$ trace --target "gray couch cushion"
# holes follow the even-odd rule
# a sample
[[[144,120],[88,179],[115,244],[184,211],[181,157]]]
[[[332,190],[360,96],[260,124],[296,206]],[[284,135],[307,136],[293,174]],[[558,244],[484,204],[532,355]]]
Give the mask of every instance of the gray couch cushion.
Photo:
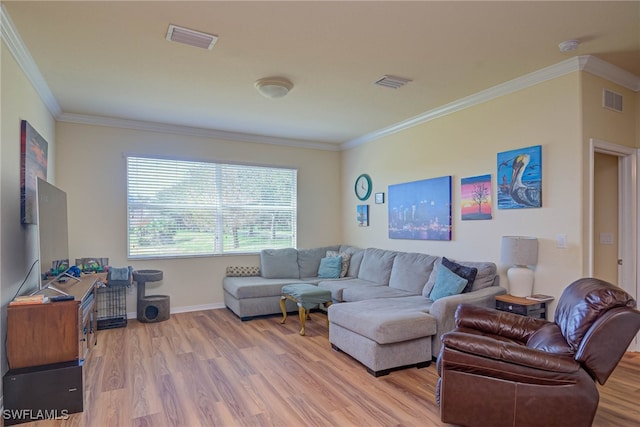
[[[349,263],[349,267],[347,273],[347,277],[351,277],[355,278],[359,276],[358,275],[360,267],[363,257],[364,253],[363,249],[350,246],[342,245],[339,251],[349,253],[351,254],[351,258]]]
[[[299,272],[299,277],[314,277],[318,275],[318,271],[321,259],[325,257],[327,250],[336,250],[340,247],[336,245],[337,246],[330,246],[318,248],[304,249],[298,249],[297,254],[297,261]]]
[[[367,285],[365,286],[353,286],[344,288],[342,294],[342,300],[348,302],[359,301],[371,299],[386,298],[396,298],[416,295],[417,294],[383,285]]]
[[[388,285],[395,256],[396,256],[397,252],[374,248],[367,248],[364,252],[363,259],[359,269],[358,278],[382,285]]]
[[[282,285],[300,283],[300,279],[266,279],[257,275],[252,277],[225,277],[223,280],[223,286],[224,290],[234,297],[239,299],[250,298],[271,297],[281,295]]]
[[[405,341],[430,336],[436,334],[436,319],[427,313],[432,302],[420,296],[413,297],[367,300],[358,302],[335,304],[331,305],[328,310],[329,321],[351,331],[368,338],[380,344],[387,344]]]
[[[390,287],[409,292],[414,295],[420,295],[433,269],[434,264],[438,257],[419,253],[409,253],[399,252],[396,256],[394,260],[389,283]]]
[[[262,278],[300,278],[300,276],[297,258],[298,250],[291,248],[285,248],[283,249],[265,249],[260,252],[260,266]],[[315,275],[317,275],[317,269]]]
[[[345,301],[343,299],[343,290],[347,288],[354,287],[359,287],[376,285],[371,282],[355,278],[346,278],[344,279],[335,279],[331,280],[321,279],[318,284],[319,288],[330,290],[332,293],[332,300],[339,302]]]
[[[475,262],[459,261],[455,260],[453,261],[464,266],[476,268],[478,271],[471,290],[472,292],[481,289],[498,285],[497,267],[495,263],[489,262]],[[422,292],[423,296],[428,297],[432,290],[437,276],[439,266],[441,265],[441,257],[435,263],[430,277]]]

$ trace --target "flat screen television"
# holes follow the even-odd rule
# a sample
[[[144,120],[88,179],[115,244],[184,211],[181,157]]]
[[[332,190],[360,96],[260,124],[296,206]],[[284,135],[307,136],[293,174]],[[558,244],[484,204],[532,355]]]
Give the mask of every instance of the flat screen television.
[[[63,294],[67,294],[54,286],[55,282],[73,278],[67,272],[70,266],[69,259],[67,209],[67,197],[66,192],[38,177],[36,190],[37,198],[37,216],[39,260],[41,275],[39,289],[49,288]]]

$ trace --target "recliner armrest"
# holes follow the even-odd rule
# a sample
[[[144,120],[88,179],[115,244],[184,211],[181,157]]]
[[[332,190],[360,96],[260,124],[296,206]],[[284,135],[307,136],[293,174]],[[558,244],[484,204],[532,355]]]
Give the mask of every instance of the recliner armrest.
[[[497,340],[492,337],[457,331],[453,331],[442,335],[443,346],[463,352],[479,356],[552,372],[571,373],[578,371],[580,366],[571,356],[565,355],[559,355],[529,348],[519,344],[511,342]]]
[[[538,319],[534,318],[488,308],[465,304],[460,304],[455,312],[456,326],[465,328],[474,329],[483,332],[496,335],[526,343],[531,335],[546,324],[551,323],[543,319]]]

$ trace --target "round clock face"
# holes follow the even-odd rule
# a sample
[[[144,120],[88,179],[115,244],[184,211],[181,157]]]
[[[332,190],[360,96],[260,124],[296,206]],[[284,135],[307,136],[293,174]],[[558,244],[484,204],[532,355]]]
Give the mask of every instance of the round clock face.
[[[355,180],[355,193],[358,199],[362,201],[367,200],[371,193],[372,189],[371,182],[371,178],[366,174],[362,174]]]

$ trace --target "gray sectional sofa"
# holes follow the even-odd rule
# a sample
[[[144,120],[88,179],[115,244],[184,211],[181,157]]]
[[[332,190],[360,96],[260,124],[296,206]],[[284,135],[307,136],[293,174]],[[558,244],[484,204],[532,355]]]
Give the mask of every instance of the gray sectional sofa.
[[[329,307],[329,340],[334,348],[350,355],[366,366],[368,371],[377,376],[402,367],[428,365],[440,349],[440,336],[454,328],[454,313],[460,302],[494,308],[496,296],[507,292],[500,285],[495,263],[453,261],[466,272],[473,267],[477,272],[475,279],[465,287],[463,293],[431,299],[432,290],[445,271],[439,272],[444,258],[430,255],[371,248],[363,249],[345,245],[337,245],[320,248],[265,250],[260,254],[260,268],[250,269],[243,274],[231,268],[223,281],[225,305],[243,320],[258,316],[282,313],[279,304],[283,284],[310,283],[331,291],[334,304]],[[328,250],[343,255],[343,277],[327,279],[317,276],[321,261],[326,256]],[[296,306],[287,300],[287,310],[296,311]]]

